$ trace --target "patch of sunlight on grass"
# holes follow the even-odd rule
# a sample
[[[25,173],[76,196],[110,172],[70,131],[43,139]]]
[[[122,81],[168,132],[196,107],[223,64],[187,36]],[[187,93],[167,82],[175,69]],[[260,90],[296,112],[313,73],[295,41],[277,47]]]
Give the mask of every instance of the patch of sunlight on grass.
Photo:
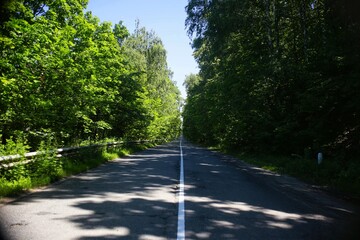
[[[32,185],[32,182],[30,178],[28,177],[23,177],[18,180],[14,181],[8,181],[5,179],[1,178],[0,181],[0,196],[10,196],[23,191],[26,190],[31,189]]]
[[[262,168],[267,170],[275,172],[279,172],[280,169],[277,167],[269,165],[265,165],[260,167],[262,167]]]
[[[102,153],[102,157],[106,160],[109,161],[113,160],[119,157],[119,155],[117,153],[113,152],[106,152],[106,151]]]
[[[128,149],[124,149],[120,151],[119,154],[121,156],[126,156],[131,154],[133,152]]]

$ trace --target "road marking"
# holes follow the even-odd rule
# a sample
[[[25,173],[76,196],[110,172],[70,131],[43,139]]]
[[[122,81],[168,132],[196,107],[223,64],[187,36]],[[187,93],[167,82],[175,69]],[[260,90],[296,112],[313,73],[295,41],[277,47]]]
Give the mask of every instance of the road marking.
[[[185,238],[185,210],[184,191],[184,174],[183,157],[182,144],[180,139],[180,176],[179,191],[179,195],[178,214],[178,221],[177,236],[177,240],[184,240]]]

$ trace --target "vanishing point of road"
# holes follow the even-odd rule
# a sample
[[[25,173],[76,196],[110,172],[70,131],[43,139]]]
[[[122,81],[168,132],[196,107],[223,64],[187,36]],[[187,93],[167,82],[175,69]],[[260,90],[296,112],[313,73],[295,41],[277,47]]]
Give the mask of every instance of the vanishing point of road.
[[[0,205],[0,220],[5,239],[13,240],[58,240],[75,239],[80,240],[103,239],[217,239],[360,239],[359,211],[355,205],[333,197],[295,179],[275,174],[246,164],[227,156],[198,147],[181,139],[110,162],[88,172],[68,178],[43,189],[34,192],[7,204]],[[181,180],[181,169],[183,176]]]

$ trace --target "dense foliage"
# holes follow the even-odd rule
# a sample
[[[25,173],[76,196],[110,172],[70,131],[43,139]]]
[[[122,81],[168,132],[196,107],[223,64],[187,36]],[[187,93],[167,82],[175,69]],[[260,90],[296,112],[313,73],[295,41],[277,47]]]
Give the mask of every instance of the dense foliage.
[[[228,148],[240,148],[246,151],[288,154],[314,154],[319,150],[347,159],[359,154],[360,146],[360,34],[359,1],[339,0],[301,0],[297,1],[269,0],[188,0],[186,24],[200,69],[199,75],[189,75],[185,83],[188,95],[184,112],[184,133],[189,139],[209,145],[221,145]]]
[[[160,39],[152,32],[138,26],[134,33],[130,34],[122,22],[114,25],[108,22],[102,22],[90,12],[85,12],[87,0],[8,0],[1,3],[0,20],[0,131],[3,145],[11,138],[25,140],[35,150],[43,139],[50,139],[58,145],[72,145],[85,140],[95,141],[107,138],[156,139],[168,139],[177,136],[180,131],[180,116],[179,112],[180,94],[171,78],[172,74],[166,64],[166,52]]]

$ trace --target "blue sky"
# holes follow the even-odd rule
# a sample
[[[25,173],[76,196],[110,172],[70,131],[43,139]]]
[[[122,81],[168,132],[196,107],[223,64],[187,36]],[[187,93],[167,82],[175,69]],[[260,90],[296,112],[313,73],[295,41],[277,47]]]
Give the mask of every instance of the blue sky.
[[[168,65],[174,73],[173,80],[176,81],[183,97],[187,96],[182,85],[186,75],[198,72],[197,65],[192,55],[192,50],[190,44],[190,40],[186,33],[185,24],[186,15],[185,10],[188,0],[90,0],[88,6],[87,10],[90,11],[102,21],[109,21],[113,23],[117,23],[121,20],[131,33],[134,31],[136,19],[140,20],[140,26],[144,26],[148,30],[153,30],[162,40],[167,52]]]

